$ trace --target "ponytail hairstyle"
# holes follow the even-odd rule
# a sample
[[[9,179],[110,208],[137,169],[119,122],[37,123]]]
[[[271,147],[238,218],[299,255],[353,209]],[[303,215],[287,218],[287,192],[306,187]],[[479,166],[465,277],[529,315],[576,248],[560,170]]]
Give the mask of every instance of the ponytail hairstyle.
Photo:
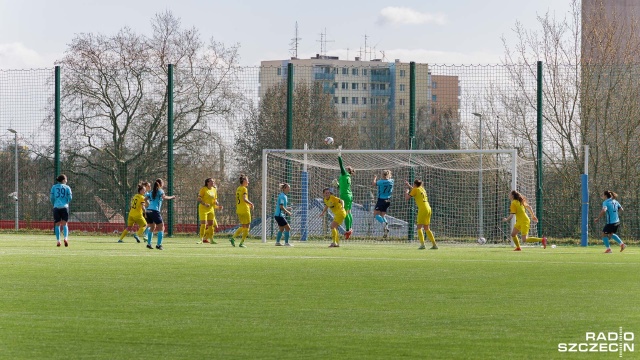
[[[137,187],[137,191],[139,194],[141,190],[145,189],[144,185],[143,184],[139,184]]]
[[[280,186],[279,187],[281,191],[284,191],[285,187],[286,188],[291,186],[287,183],[282,183],[278,185]]]
[[[353,167],[349,166],[348,167],[347,165],[346,170],[350,175],[355,175],[355,169]]]
[[[383,178],[386,179],[390,179],[391,177],[391,171],[389,170],[384,170],[382,173]]]
[[[239,182],[241,186],[245,181],[249,180],[245,174],[241,174],[239,177]]]
[[[521,205],[525,206],[528,204],[527,201],[526,197],[515,190],[513,190],[512,189],[511,194],[515,200],[519,201],[521,204]]]
[[[62,174],[60,174],[56,179],[57,182],[61,183],[67,179],[66,175]]]
[[[162,185],[163,181],[161,178],[159,178],[155,180],[153,187],[152,195],[152,199],[155,199],[157,195],[158,191]]]
[[[415,181],[414,179],[414,184],[417,188],[418,187],[422,186],[423,183],[422,180],[416,179]]]
[[[605,190],[604,192],[604,196],[608,197],[606,198],[611,198],[616,199],[618,195],[614,192],[610,190]]]

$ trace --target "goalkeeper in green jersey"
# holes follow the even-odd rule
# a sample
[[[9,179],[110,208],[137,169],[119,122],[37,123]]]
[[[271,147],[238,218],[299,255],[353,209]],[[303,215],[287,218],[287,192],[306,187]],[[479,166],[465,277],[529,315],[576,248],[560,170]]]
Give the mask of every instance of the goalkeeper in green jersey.
[[[353,222],[351,212],[353,197],[351,189],[351,176],[355,174],[355,170],[350,166],[344,167],[340,151],[341,147],[340,146],[339,151],[338,161],[340,166],[341,174],[338,180],[339,188],[339,195],[340,199],[344,201],[344,208],[346,212],[345,225],[345,239],[349,239],[352,234],[352,224]]]

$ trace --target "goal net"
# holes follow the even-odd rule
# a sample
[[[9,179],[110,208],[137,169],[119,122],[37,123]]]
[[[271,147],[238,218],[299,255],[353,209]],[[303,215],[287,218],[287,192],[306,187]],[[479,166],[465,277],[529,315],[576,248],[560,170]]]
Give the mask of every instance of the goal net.
[[[341,153],[344,166],[355,168],[355,174],[351,177],[353,232],[349,241],[417,241],[415,222],[417,211],[414,200],[405,200],[405,180],[412,184],[414,179],[422,179],[432,209],[431,228],[438,242],[451,242],[477,244],[479,238],[485,238],[488,244],[511,244],[510,236],[511,224],[502,221],[509,213],[509,191],[516,189],[527,197],[529,204],[535,209],[535,163],[518,157],[515,150],[341,150],[264,150],[262,168],[262,221],[252,232],[261,234],[263,242],[275,238],[279,228],[273,216],[280,191],[279,184],[289,182],[291,189],[287,196],[292,215],[286,217],[291,227],[291,238],[303,241],[330,241],[330,227],[333,217],[330,211],[321,217],[324,206],[322,190],[327,187],[339,198],[338,180],[340,173],[338,157]],[[373,216],[379,190],[373,184],[374,175],[381,179],[383,170],[390,170],[395,183],[386,216],[389,231],[385,238],[384,225]],[[345,229],[342,223],[338,231],[343,239]],[[530,234],[537,233],[536,225],[532,223]]]

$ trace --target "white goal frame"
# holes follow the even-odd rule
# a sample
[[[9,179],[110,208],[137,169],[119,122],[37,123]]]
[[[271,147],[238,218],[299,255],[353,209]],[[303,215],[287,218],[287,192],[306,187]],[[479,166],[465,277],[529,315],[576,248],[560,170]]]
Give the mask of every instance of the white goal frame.
[[[303,171],[307,171],[306,154],[344,154],[373,154],[424,155],[447,154],[476,154],[480,155],[503,154],[507,154],[511,156],[511,190],[517,190],[518,166],[518,157],[516,149],[473,150],[351,150],[329,149],[316,150],[304,149],[263,149],[262,156],[262,188],[261,217],[262,221],[261,238],[263,243],[267,243],[267,230],[266,221],[272,214],[267,210],[268,158],[268,153],[303,154]],[[481,205],[483,200],[482,187],[482,156],[479,159],[479,195],[478,201]],[[483,224],[483,206],[479,206],[479,210],[478,219],[480,219],[478,227],[478,238],[484,237]],[[511,219],[512,227],[516,219]]]

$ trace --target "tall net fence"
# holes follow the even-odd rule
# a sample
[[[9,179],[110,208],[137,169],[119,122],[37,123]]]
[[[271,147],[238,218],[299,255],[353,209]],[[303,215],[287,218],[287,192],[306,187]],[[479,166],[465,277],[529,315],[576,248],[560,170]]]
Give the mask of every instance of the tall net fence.
[[[67,175],[75,196],[70,207],[75,230],[112,232],[122,230],[131,197],[140,181],[172,178],[173,205],[165,202],[163,213],[176,232],[197,232],[197,193],[207,177],[215,178],[224,210],[215,213],[222,228],[237,226],[234,197],[238,176],[243,172],[250,178],[249,197],[255,203],[261,203],[262,149],[287,148],[287,116],[292,117],[291,148],[328,149],[322,140],[330,135],[345,149],[516,149],[520,158],[537,161],[537,92],[542,91],[544,135],[543,229],[547,235],[576,238],[580,233],[580,173],[584,170],[582,144],[591,144],[591,214],[599,212],[598,196],[606,187],[619,192],[622,204],[639,202],[635,155],[639,128],[632,120],[640,108],[625,90],[637,87],[636,67],[577,69],[571,66],[545,65],[542,88],[537,85],[535,65],[465,66],[414,64],[415,82],[411,81],[411,64],[394,62],[309,59],[265,62],[259,67],[176,67],[173,78],[173,161],[168,163],[168,116],[169,84],[167,68],[130,68],[81,70],[63,66],[60,84],[61,171]],[[0,137],[3,151],[0,161],[3,177],[0,225],[12,229],[15,218],[14,184],[16,148],[18,153],[18,215],[20,227],[51,228],[49,190],[55,178],[55,69],[0,70],[0,124],[18,134],[6,132]],[[623,217],[622,236],[640,238],[638,217]],[[494,202],[509,195],[500,188],[493,191]],[[486,216],[507,215],[501,207]],[[608,176],[613,169],[624,169],[617,177]],[[590,224],[592,233],[599,232],[600,225]],[[286,65],[293,63],[291,79]],[[612,142],[617,150],[609,151]]]

